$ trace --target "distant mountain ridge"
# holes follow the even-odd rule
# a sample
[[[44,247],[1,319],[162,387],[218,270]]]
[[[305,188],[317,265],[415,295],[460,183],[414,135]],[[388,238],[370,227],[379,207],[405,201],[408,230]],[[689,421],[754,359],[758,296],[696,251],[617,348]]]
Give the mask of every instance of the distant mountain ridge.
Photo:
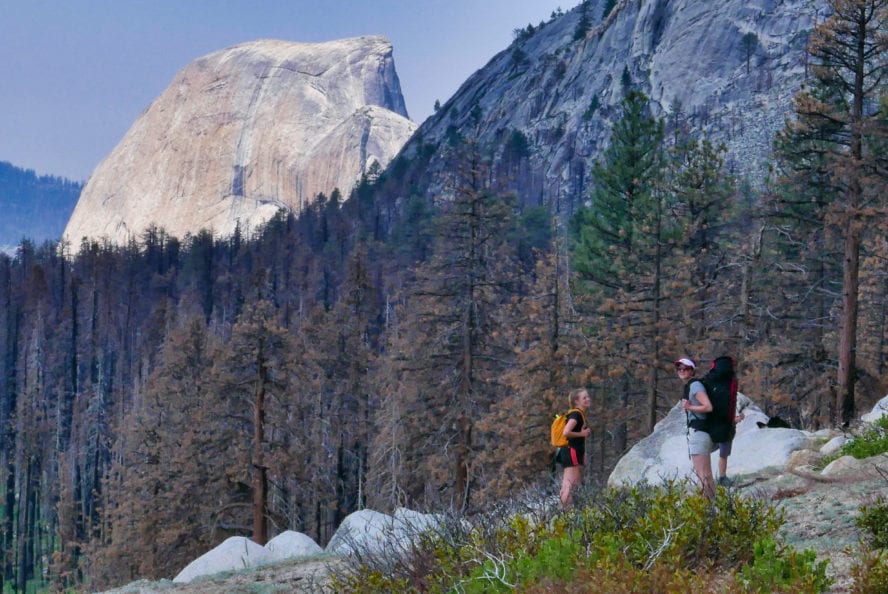
[[[318,43],[300,43],[275,40],[262,40],[241,44],[198,58],[181,70],[163,93],[137,119],[121,141],[93,172],[64,233],[76,245],[82,237],[105,237],[120,245],[154,224],[179,237],[207,228],[218,235],[229,235],[237,226],[254,228],[285,207],[298,213],[321,192],[329,196],[336,187],[346,196],[375,163],[384,168],[417,127],[408,118],[392,56],[392,44],[385,37],[369,36]]]
[[[0,236],[0,251],[11,252],[24,238],[36,243],[60,238],[83,187],[82,183],[51,175],[37,175],[33,170],[20,168],[8,162],[0,161]]]

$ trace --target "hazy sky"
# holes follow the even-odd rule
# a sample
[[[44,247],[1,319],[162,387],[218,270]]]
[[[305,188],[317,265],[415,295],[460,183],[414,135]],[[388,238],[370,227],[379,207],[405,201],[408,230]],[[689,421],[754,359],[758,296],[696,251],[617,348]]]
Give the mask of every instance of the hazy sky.
[[[548,20],[556,7],[568,11],[578,0],[0,0],[0,160],[41,173],[85,180],[99,161],[111,151],[141,112],[168,86],[176,72],[198,57],[246,41],[269,38],[305,42],[317,42],[369,34],[383,34],[393,42],[396,67],[410,117],[419,124],[431,113],[435,99],[445,102],[469,76],[512,42],[514,29]]]

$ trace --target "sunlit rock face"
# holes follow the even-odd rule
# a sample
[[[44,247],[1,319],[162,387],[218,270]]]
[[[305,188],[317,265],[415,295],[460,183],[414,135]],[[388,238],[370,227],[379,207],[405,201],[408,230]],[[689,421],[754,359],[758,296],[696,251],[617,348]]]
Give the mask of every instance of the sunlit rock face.
[[[178,237],[206,228],[218,235],[230,234],[238,223],[243,228],[255,228],[284,206],[297,212],[320,193],[330,194],[337,187],[345,197],[374,161],[384,167],[400,149],[416,128],[407,115],[388,39],[370,36],[313,44],[266,40],[242,44],[199,58],[180,71],[167,89],[141,114],[118,145],[96,168],[84,189],[63,235],[76,247],[83,237],[106,238],[117,244],[137,237],[153,224]]]

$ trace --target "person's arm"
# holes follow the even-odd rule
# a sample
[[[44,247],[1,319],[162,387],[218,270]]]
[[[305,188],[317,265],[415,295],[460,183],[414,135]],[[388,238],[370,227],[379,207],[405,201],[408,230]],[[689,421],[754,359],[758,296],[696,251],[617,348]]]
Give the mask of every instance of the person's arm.
[[[707,393],[704,389],[693,394],[699,403],[696,405],[692,404],[689,399],[683,401],[683,410],[698,413],[708,413],[712,411],[712,405]]]
[[[710,400],[705,390],[701,390],[694,395],[699,403],[699,404],[695,406],[691,406],[690,410],[694,412],[701,413],[707,413],[711,412],[713,408]]]
[[[580,430],[578,432],[574,430],[578,423],[575,418],[569,418],[564,428],[563,433],[564,437],[569,438],[577,438],[586,437],[590,435],[591,431],[588,427]]]

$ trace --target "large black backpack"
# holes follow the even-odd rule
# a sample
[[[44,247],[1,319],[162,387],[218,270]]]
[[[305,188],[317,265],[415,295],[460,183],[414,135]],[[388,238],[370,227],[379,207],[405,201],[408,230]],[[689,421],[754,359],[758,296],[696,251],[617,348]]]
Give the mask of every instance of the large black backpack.
[[[716,358],[712,363],[711,368],[700,380],[704,386],[713,408],[704,421],[691,421],[691,425],[707,432],[715,443],[729,442],[733,439],[735,432],[735,425],[734,421],[736,412],[737,388],[734,359],[727,355]]]

